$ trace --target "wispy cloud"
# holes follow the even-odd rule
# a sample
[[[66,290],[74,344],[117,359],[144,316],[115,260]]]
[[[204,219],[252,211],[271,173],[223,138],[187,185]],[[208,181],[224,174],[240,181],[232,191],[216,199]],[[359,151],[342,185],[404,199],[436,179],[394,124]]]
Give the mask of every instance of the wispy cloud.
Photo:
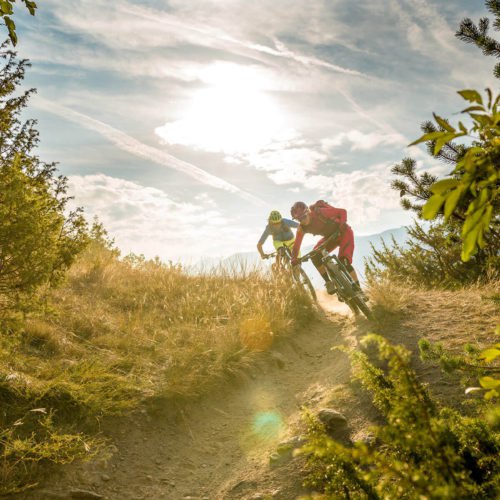
[[[147,145],[141,142],[119,130],[109,125],[71,109],[37,97],[35,101],[35,105],[43,110],[48,111],[71,121],[75,122],[84,127],[100,134],[113,143],[121,149],[129,153],[146,159],[160,165],[179,171],[200,182],[215,188],[221,189],[238,195],[242,198],[258,205],[263,205],[266,203],[261,199],[218,177],[211,174],[192,164],[177,158],[169,153]]]
[[[300,53],[291,49],[273,32],[269,34],[274,46],[255,42],[245,37],[246,20],[240,17],[232,26],[237,35],[229,33],[215,14],[198,7],[198,12],[193,12],[187,17],[180,8],[171,13],[142,6],[123,1],[111,6],[107,2],[97,1],[90,7],[78,2],[67,2],[66,6],[58,4],[54,10],[61,23],[60,28],[74,30],[88,34],[101,44],[121,51],[136,50],[139,46],[152,48],[171,47],[184,44],[221,50],[236,56],[253,57],[266,64],[271,63],[268,57],[285,59],[305,67],[315,67],[353,77],[371,78],[361,71],[346,67],[318,57]],[[111,27],[108,18],[103,18],[100,14],[104,9],[108,10],[113,21]],[[233,15],[240,10],[236,4],[228,9]],[[298,20],[294,19],[288,23],[296,24]],[[157,72],[157,69],[150,69],[148,73]],[[134,36],[129,36],[132,31]]]
[[[117,245],[125,252],[143,253],[150,257],[157,255],[165,259],[176,259],[196,256],[201,252],[205,255],[217,255],[221,253],[221,243],[226,242],[231,233],[226,230],[229,220],[215,207],[212,199],[206,195],[198,196],[195,200],[181,203],[175,201],[166,193],[158,188],[140,185],[134,182],[101,174],[81,176],[75,175],[68,177],[70,193],[74,198],[73,203],[77,206],[83,206],[89,217],[97,216],[116,240]]]
[[[354,129],[347,132],[342,132],[333,137],[322,140],[322,146],[327,152],[347,142],[351,144],[351,151],[362,150],[370,150],[383,145],[404,146],[408,143],[407,139],[398,133],[386,134],[374,132],[366,133]]]

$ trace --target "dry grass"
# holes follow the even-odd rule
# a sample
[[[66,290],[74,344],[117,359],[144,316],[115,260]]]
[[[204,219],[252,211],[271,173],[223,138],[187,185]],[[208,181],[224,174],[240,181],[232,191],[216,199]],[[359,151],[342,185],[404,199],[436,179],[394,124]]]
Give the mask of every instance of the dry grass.
[[[373,311],[376,318],[383,321],[389,317],[402,314],[409,306],[411,302],[411,297],[415,294],[415,289],[409,285],[404,285],[388,280],[382,280],[378,281],[371,281],[367,289],[368,294],[373,305]]]
[[[401,330],[402,337],[406,328],[419,338],[425,337],[434,342],[444,342],[449,349],[461,348],[467,342],[476,343],[481,347],[492,341],[494,329],[500,318],[500,281],[496,280],[485,284],[472,285],[456,290],[428,290],[382,282],[371,285],[370,294],[378,318],[382,325],[393,326]]]
[[[460,404],[464,399],[464,389],[459,380],[465,374],[445,375],[434,362],[422,362],[419,358],[419,341],[425,339],[434,344],[441,344],[450,355],[462,355],[467,345],[471,344],[476,350],[482,350],[497,342],[494,332],[496,326],[500,321],[500,281],[495,280],[485,284],[470,285],[456,290],[428,290],[382,282],[371,286],[374,291],[371,297],[374,303],[374,310],[379,324],[371,329],[379,333],[395,344],[402,344],[415,354],[412,359],[412,364],[423,381],[429,384],[433,393],[446,404],[455,405]],[[462,381],[477,383],[476,379],[471,381],[466,378]]]
[[[64,285],[51,293],[47,311],[19,322],[0,338],[0,401],[6,410],[0,420],[0,470],[4,470],[0,488],[4,492],[25,485],[32,469],[24,467],[24,450],[33,445],[31,431],[40,438],[36,442],[46,447],[30,463],[54,461],[56,456],[68,459],[94,452],[95,444],[80,437],[81,430],[92,432],[95,422],[108,415],[120,414],[149,400],[164,401],[176,396],[189,397],[201,394],[222,378],[240,371],[251,364],[253,352],[268,349],[276,337],[287,334],[313,317],[314,311],[307,297],[285,283],[278,283],[254,270],[222,271],[204,275],[188,275],[181,267],[135,257],[119,260],[113,252],[94,245],[73,266]],[[60,436],[57,451],[48,438],[42,421],[27,418],[33,408],[43,408],[43,414],[51,414],[51,436]],[[17,454],[12,452],[12,442],[24,443]],[[11,467],[17,460],[19,467]]]

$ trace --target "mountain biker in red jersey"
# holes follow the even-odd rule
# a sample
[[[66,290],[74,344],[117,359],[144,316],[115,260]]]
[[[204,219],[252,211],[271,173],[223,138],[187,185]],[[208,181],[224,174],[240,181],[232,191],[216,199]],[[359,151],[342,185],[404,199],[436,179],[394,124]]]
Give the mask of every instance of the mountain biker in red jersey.
[[[354,249],[354,237],[352,229],[347,223],[347,213],[345,209],[336,208],[321,200],[309,207],[303,202],[299,201],[294,204],[291,209],[291,216],[300,223],[296,233],[296,237],[292,252],[292,265],[298,264],[298,257],[303,238],[305,233],[324,236],[317,243],[314,248],[316,248],[335,232],[340,229],[339,237],[326,246],[326,249],[329,253],[339,246],[339,259],[343,262],[360,291],[361,290],[358,277],[352,265],[352,260]],[[329,294],[335,293],[335,284],[331,281],[319,255],[311,260],[325,281],[326,289]]]

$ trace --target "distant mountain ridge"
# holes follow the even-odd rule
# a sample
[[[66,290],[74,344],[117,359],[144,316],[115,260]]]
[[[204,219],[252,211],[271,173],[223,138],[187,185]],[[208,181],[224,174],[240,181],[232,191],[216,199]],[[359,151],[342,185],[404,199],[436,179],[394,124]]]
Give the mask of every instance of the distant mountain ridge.
[[[372,255],[372,246],[377,249],[381,248],[383,240],[390,246],[393,238],[399,244],[403,246],[408,236],[408,231],[406,226],[387,230],[379,233],[363,236],[355,236],[355,248],[353,260],[353,264],[360,277],[364,278],[364,266],[365,260]],[[257,250],[249,252],[239,252],[225,258],[215,259],[216,258],[203,259],[191,268],[195,272],[201,272],[220,267],[224,269],[237,269],[241,268],[250,269],[267,263],[270,261],[262,261]],[[311,263],[305,263],[304,268],[311,278],[316,286],[321,286],[323,282]],[[302,248],[302,253],[306,253],[312,249],[312,246],[308,246]]]

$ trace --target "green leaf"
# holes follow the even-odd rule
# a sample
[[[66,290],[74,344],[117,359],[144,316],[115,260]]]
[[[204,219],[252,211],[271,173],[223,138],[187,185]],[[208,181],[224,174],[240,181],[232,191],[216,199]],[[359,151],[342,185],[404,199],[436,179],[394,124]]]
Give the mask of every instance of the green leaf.
[[[459,125],[460,130],[463,132],[464,136],[465,135],[469,132],[468,131],[463,123],[460,120]]]
[[[424,142],[436,140],[444,134],[446,134],[446,132],[440,131],[435,131],[437,132],[433,132],[426,134],[425,134],[415,141],[409,144],[408,147]]]
[[[13,13],[13,6],[11,2],[4,0],[0,0],[0,9],[2,13],[3,14],[12,15]]]
[[[488,97],[488,109],[491,109],[492,102],[493,98],[493,96],[492,92],[490,88],[486,88],[485,90],[486,90]]]
[[[500,349],[499,349],[495,347],[494,348],[490,348],[485,350],[481,352],[480,357],[480,359],[484,360],[486,362],[491,362],[500,356]]]
[[[433,114],[434,118],[439,125],[445,130],[449,132],[455,133],[456,131],[447,121],[434,113]]]
[[[462,193],[462,188],[458,187],[447,196],[445,204],[444,212],[445,220],[448,220],[451,215],[456,207],[461,197]]]
[[[493,214],[493,206],[492,204],[488,204],[481,219],[481,223],[486,233],[490,230],[490,224]]]
[[[481,249],[485,247],[486,243],[484,239],[484,227],[482,224],[478,226],[477,244]]]
[[[18,42],[17,36],[15,31],[16,29],[15,23],[9,17],[5,16],[4,20],[9,32],[9,36],[14,46],[17,45],[17,40]]]
[[[459,181],[455,179],[447,178],[449,179],[445,179],[438,181],[431,186],[430,189],[433,194],[441,194],[448,190],[453,188],[457,186],[459,183]]]
[[[434,155],[437,155],[441,150],[444,145],[452,140],[458,136],[464,134],[459,134],[447,132],[448,133],[444,133],[441,137],[437,139],[434,148]]]
[[[31,15],[35,16],[35,11],[37,8],[37,6],[35,2],[34,1],[26,0],[25,1],[26,7],[27,7]]]
[[[495,389],[500,387],[500,380],[494,378],[489,376],[484,376],[479,379],[480,384],[483,388],[488,389]]]
[[[471,118],[472,118],[482,126],[485,127],[489,125],[493,124],[491,117],[487,115],[481,115],[473,113],[470,113]]]
[[[474,254],[477,248],[476,241],[477,243],[478,231],[479,233],[477,226],[475,228],[468,232],[463,241],[461,256],[461,258],[464,262],[468,262],[473,254]]]
[[[479,111],[486,112],[484,107],[479,105],[474,105],[476,106],[471,106],[461,111],[461,113],[468,113],[472,111]]]
[[[496,98],[494,102],[492,108],[494,112],[500,101],[500,93]]]
[[[458,91],[459,96],[460,95],[466,100],[472,103],[476,102],[482,105],[483,103],[481,95],[475,90],[470,89],[466,90]]]
[[[499,393],[495,390],[493,389],[489,391],[484,395],[484,399],[488,401],[499,396]]]
[[[469,148],[463,158],[457,165],[463,166],[465,170],[471,173],[474,173],[476,169],[475,161],[477,160],[477,155],[482,153],[485,151],[481,148],[477,147]]]
[[[445,198],[443,195],[435,194],[425,204],[422,209],[422,215],[426,220],[434,219],[439,211],[445,200]]]
[[[464,223],[462,227],[462,237],[465,237],[467,233],[471,231],[473,227],[477,225],[484,211],[485,206],[468,214]]]

